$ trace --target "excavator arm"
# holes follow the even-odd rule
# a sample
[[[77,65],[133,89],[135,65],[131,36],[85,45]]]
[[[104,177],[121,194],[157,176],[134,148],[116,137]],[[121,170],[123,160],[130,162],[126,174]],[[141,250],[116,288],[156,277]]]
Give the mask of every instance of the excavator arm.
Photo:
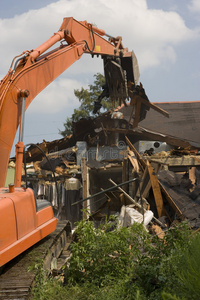
[[[0,164],[1,168],[0,175],[0,187],[4,186],[10,153],[17,129],[21,121],[22,113],[23,99],[25,99],[25,111],[34,98],[48,85],[83,55],[83,53],[88,53],[92,55],[100,55],[105,58],[119,59],[123,57],[132,58],[132,52],[128,52],[128,49],[123,47],[120,37],[114,38],[109,36],[109,41],[102,37],[107,35],[104,31],[97,28],[86,22],[79,22],[72,18],[64,18],[63,22],[58,32],[57,32],[39,47],[31,51],[26,51],[20,56],[15,58],[12,63],[8,73],[3,79],[0,84]],[[21,183],[21,169],[16,170],[15,185],[19,187]],[[22,157],[23,146],[22,141],[17,146],[16,156]],[[46,51],[60,41],[62,42],[59,47],[48,52]],[[18,166],[22,165],[22,160],[18,159]],[[123,86],[126,81],[124,79]]]

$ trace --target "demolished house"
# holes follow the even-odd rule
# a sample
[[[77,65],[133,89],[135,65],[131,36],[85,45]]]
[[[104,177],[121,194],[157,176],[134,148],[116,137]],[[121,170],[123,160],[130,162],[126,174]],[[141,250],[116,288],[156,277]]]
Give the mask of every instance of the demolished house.
[[[142,120],[137,115],[137,109],[133,110],[130,105],[118,107],[115,111],[109,111],[95,118],[82,119],[74,124],[73,135],[53,142],[43,142],[36,147],[30,146],[26,153],[27,171],[23,178],[27,178],[29,184],[34,190],[39,199],[47,198],[51,201],[55,211],[60,219],[68,219],[72,224],[81,219],[83,214],[86,219],[88,216],[86,210],[90,212],[90,217],[98,223],[106,217],[113,214],[119,217],[120,226],[128,226],[133,222],[143,222],[148,224],[151,220],[158,226],[156,230],[161,227],[170,226],[174,221],[188,220],[192,228],[200,228],[200,158],[199,154],[200,144],[199,134],[200,130],[200,102],[174,102],[169,103],[157,103],[162,112],[151,108]],[[140,123],[135,127],[134,123],[137,118]],[[165,111],[169,112],[169,118],[166,118]],[[43,154],[38,148],[42,148]]]

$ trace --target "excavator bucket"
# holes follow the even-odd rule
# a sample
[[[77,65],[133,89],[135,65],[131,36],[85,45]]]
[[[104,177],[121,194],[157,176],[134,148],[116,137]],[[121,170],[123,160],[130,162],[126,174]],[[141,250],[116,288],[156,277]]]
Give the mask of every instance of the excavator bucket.
[[[137,59],[133,51],[129,55],[120,57],[106,56],[103,57],[104,63],[104,71],[106,83],[103,87],[103,93],[99,96],[98,101],[95,102],[94,109],[93,113],[97,113],[101,107],[101,100],[105,97],[109,97],[114,101],[118,100],[120,104],[122,99],[122,102],[129,98],[128,86],[130,86],[133,91],[137,86],[140,74],[139,73],[139,69]]]
[[[128,98],[128,89],[127,84],[130,82],[134,87],[138,84],[139,76],[139,69],[136,56],[135,55],[132,51],[130,56],[126,56],[114,59],[111,57],[105,57],[104,60],[104,70],[105,74],[106,82],[108,86],[109,93],[109,97],[117,99],[118,98],[124,99]]]
[[[138,62],[135,54],[134,51],[132,51],[130,56],[126,56],[121,58],[121,65],[123,69],[124,70],[126,71],[127,81],[127,82],[131,82],[134,83],[135,86],[138,85],[140,75],[139,70]]]

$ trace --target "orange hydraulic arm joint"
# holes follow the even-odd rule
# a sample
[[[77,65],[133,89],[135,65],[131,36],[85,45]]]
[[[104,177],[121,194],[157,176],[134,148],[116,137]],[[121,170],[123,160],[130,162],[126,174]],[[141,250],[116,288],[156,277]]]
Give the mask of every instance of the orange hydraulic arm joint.
[[[63,39],[70,45],[76,44],[78,42],[82,43],[83,51],[91,54],[110,55],[119,55],[120,52],[124,54],[128,52],[128,48],[124,49],[122,43],[121,44],[122,38],[120,37],[114,38],[109,35],[103,30],[95,27],[91,24],[85,21],[79,22],[71,17],[69,18],[64,18],[63,22],[58,32],[54,34],[51,38],[30,53],[30,57],[31,61],[35,60],[43,53],[52,46],[59,41]],[[106,40],[101,36],[105,36],[109,37],[109,41]]]

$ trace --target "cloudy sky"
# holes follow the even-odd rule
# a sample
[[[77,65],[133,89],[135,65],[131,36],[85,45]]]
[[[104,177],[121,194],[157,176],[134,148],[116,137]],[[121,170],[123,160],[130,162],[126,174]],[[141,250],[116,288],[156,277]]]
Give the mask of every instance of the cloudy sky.
[[[64,17],[73,17],[80,21],[86,20],[103,29],[112,36],[122,36],[124,46],[134,51],[138,59],[141,74],[140,79],[151,102],[192,101],[200,100],[200,0],[116,0],[58,0],[36,0],[32,1],[22,0],[0,0],[0,79],[5,76],[10,66],[13,57],[25,50],[34,49],[48,39],[52,34],[58,30]],[[50,141],[61,137],[58,133],[58,129],[63,129],[63,124],[67,116],[71,116],[72,112],[79,104],[74,94],[74,90],[83,87],[87,88],[88,84],[93,83],[93,75],[98,72],[104,73],[101,59],[93,59],[88,55],[84,55],[81,59],[68,69],[56,80],[35,98],[26,113],[25,120],[25,143],[33,142]]]

